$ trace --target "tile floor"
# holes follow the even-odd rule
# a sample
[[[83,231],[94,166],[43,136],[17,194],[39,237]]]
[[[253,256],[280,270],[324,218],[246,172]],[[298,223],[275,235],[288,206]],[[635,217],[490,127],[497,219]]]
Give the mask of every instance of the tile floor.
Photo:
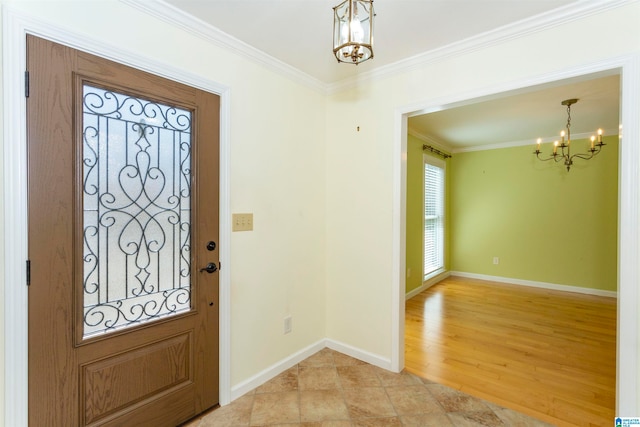
[[[208,412],[187,423],[182,427],[268,426],[341,427],[414,426],[462,427],[481,426],[499,426],[540,427],[549,425],[526,416],[407,373],[395,374],[326,348],[228,405]]]

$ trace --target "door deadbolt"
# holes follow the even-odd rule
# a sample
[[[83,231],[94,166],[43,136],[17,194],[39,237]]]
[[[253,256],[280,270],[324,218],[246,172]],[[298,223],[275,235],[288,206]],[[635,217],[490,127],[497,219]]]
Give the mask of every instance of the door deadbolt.
[[[216,243],[213,241],[209,241],[206,246],[206,247],[208,251],[214,251],[216,248]]]

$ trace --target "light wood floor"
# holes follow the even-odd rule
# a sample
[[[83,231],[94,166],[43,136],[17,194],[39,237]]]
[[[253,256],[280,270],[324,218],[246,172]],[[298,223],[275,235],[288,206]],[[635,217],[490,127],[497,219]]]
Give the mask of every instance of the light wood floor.
[[[540,289],[453,277],[449,277],[406,302],[405,367],[409,372],[559,426],[612,426],[615,413],[616,337],[617,299]]]

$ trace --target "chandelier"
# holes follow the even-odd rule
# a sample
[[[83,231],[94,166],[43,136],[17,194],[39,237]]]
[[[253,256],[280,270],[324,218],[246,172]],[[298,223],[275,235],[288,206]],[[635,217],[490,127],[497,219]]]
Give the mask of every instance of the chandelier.
[[[373,19],[375,15],[373,8],[373,0],[346,0],[333,8],[334,12],[334,22],[333,51],[338,62],[352,63],[356,65],[369,59],[373,58]]]
[[[596,136],[591,136],[589,149],[587,149],[587,153],[577,153],[572,155],[570,151],[571,137],[570,129],[571,123],[571,105],[577,103],[579,99],[568,99],[561,102],[561,105],[567,106],[567,114],[566,133],[564,129],[560,134],[562,140],[554,142],[552,154],[545,158],[541,157],[541,138],[537,138],[537,145],[534,153],[538,159],[544,161],[553,160],[557,162],[563,161],[568,172],[573,163],[574,158],[589,160],[599,153],[605,144],[602,141],[602,129],[598,129],[597,134],[597,144],[596,141]]]

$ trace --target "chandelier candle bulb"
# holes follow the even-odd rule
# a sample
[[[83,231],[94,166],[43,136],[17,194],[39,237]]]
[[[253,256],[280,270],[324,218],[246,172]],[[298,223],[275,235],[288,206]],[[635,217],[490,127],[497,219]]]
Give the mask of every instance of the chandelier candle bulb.
[[[364,31],[362,25],[361,25],[359,16],[356,13],[353,20],[351,20],[350,25],[351,33],[352,37],[352,41],[354,41],[357,43],[362,43],[364,35]]]
[[[537,149],[536,147],[537,152],[540,152],[541,144],[541,138],[538,138],[537,141]]]
[[[591,144],[591,150],[595,150],[594,149],[595,136],[591,136],[591,140],[590,138]]]
[[[598,132],[598,143],[602,143],[602,137],[603,133],[602,129],[598,129],[597,134]]]
[[[558,141],[555,141],[554,143],[553,154],[556,155],[557,153]]]

